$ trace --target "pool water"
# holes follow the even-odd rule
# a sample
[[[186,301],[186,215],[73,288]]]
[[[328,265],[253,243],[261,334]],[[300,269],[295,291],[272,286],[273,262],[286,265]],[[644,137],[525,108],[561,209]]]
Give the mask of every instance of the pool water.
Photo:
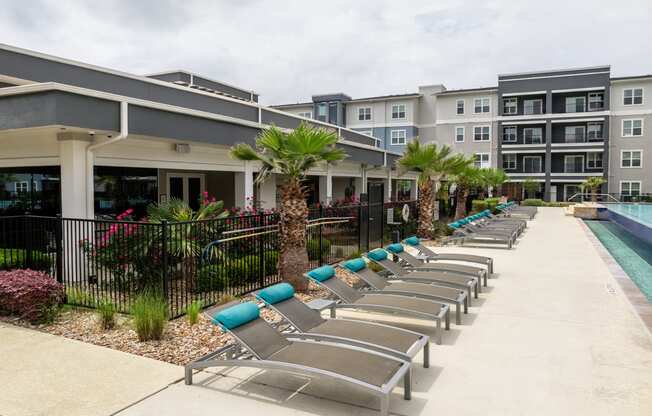
[[[645,225],[652,227],[652,204],[622,204],[610,203],[605,205],[608,210],[615,212]]]
[[[610,221],[584,221],[587,225],[637,286],[650,302],[652,302],[652,244],[630,233],[618,224]]]

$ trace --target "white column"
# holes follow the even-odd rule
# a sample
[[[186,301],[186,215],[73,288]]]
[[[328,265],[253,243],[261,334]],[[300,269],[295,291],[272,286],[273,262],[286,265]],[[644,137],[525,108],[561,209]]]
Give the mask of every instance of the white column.
[[[332,202],[333,198],[332,168],[330,165],[329,165],[325,176],[319,176],[319,198],[321,203],[328,205]]]
[[[260,185],[259,192],[259,197],[262,209],[269,209],[276,208],[277,194],[276,196],[277,191],[276,174],[272,174]]]
[[[392,199],[393,194],[392,183],[392,170],[388,168],[387,176],[385,180],[385,198],[386,202],[390,202]]]
[[[253,205],[254,192],[253,173],[253,166],[251,161],[245,161],[244,183],[245,205],[247,207],[252,207]]]
[[[61,169],[61,200],[62,216],[69,218],[93,218],[94,212],[87,212],[86,201],[87,182],[86,161],[86,148],[89,144],[88,140],[67,139],[66,136],[59,136],[59,150]],[[89,190],[93,193],[93,188]]]
[[[235,173],[234,176],[235,203],[237,207],[244,208],[250,207],[252,204],[254,194],[253,177],[253,166],[251,161],[244,161],[244,171]]]
[[[419,199],[418,198],[418,181],[416,180],[412,181],[410,182],[412,182],[410,190],[410,199],[413,200]]]
[[[361,174],[362,188],[360,192],[365,194],[369,191],[367,190],[368,184],[368,182],[366,165],[362,165],[361,170]]]

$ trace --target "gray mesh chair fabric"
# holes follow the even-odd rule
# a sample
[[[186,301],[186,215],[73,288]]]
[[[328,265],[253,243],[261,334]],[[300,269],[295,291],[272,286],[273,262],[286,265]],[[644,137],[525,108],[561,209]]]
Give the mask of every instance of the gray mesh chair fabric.
[[[248,346],[246,347],[260,359],[267,359],[273,354],[292,344],[285,337],[273,328],[262,319],[257,319],[234,329],[230,331],[239,338],[238,339]]]
[[[305,304],[294,297],[277,303],[271,306],[283,316],[287,319],[301,332],[307,332],[314,328],[319,326],[326,322],[317,311],[312,309]]]
[[[387,326],[369,325],[361,321],[356,321],[341,319],[330,319],[307,332],[361,340],[365,342],[382,346],[406,353],[420,340],[420,336],[416,333],[410,332]]]
[[[444,261],[446,260],[461,261],[480,264],[487,265],[489,274],[493,274],[493,259],[490,257],[469,254],[457,253],[438,253],[421,243],[420,242],[417,246],[411,246],[418,250],[420,254],[426,256],[428,261]]]
[[[401,362],[397,360],[391,360],[384,357],[370,354],[366,352],[346,349],[330,345],[318,343],[294,343],[272,354],[268,359],[272,361],[277,361],[321,369],[365,382],[374,386],[381,387],[387,383],[401,367]]]

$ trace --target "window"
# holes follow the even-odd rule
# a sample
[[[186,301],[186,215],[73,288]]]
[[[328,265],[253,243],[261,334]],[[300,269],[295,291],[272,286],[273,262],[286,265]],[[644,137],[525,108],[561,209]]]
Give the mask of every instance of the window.
[[[456,114],[459,115],[463,115],[465,110],[465,101],[462,99],[458,99],[456,102]]]
[[[620,183],[620,193],[624,196],[639,196],[641,189],[641,181],[624,181]]]
[[[504,98],[503,101],[503,114],[506,115],[512,115],[517,114],[517,98],[515,97],[511,97],[509,98]]]
[[[464,142],[465,130],[465,128],[463,127],[456,127],[455,130],[455,142],[460,143],[460,142]]]
[[[631,89],[625,89],[623,92],[623,105],[639,105],[643,103],[643,88],[633,88]]]
[[[603,123],[588,123],[587,126],[587,139],[590,140],[602,140],[603,138]]]
[[[326,121],[327,113],[327,104],[325,103],[320,103],[317,108],[317,119],[321,121]]]
[[[622,150],[621,153],[621,168],[642,168],[642,150]]]
[[[585,126],[565,126],[565,143],[581,143],[585,142]]]
[[[524,100],[524,107],[523,111],[525,115],[542,114],[543,114],[543,100],[541,99],[527,99],[529,100]]]
[[[564,158],[564,173],[580,173],[584,172],[584,155],[565,155]]]
[[[372,119],[372,111],[371,107],[362,107],[358,108],[358,119],[359,121],[370,120]]]
[[[24,194],[28,192],[28,182],[26,181],[22,181],[18,182],[15,182],[15,192],[18,194]]]
[[[583,96],[578,96],[576,97],[566,97],[565,101],[566,111],[568,113],[584,112],[585,110],[586,98]]]
[[[300,112],[299,111],[298,116],[311,119],[312,117],[312,112],[310,111],[306,112]]]
[[[512,143],[517,142],[517,127],[515,126],[507,126],[503,127],[503,142],[505,142]]]
[[[479,168],[489,168],[490,164],[489,153],[476,153],[474,156],[474,165]]]
[[[622,121],[622,137],[627,137],[642,136],[643,123],[642,119],[627,119]]]
[[[486,98],[475,98],[474,101],[474,113],[489,113],[490,111],[490,99],[485,97]]]
[[[474,126],[474,141],[489,141],[490,139],[490,126]]]
[[[391,144],[394,145],[405,145],[406,141],[406,130],[392,130],[391,133]]]
[[[523,156],[524,173],[542,173],[542,160],[541,156]]]
[[[589,104],[588,110],[591,111],[600,111],[604,109],[604,93],[600,92],[598,93],[589,93],[588,96],[588,106]]]
[[[515,170],[517,167],[517,155],[515,154],[504,154],[503,157],[503,169],[508,170]]]
[[[598,169],[603,167],[602,164],[602,152],[588,152],[587,155],[586,167],[589,169]]]
[[[537,127],[535,128],[524,128],[523,132],[524,140],[524,144],[542,144],[542,128]]]
[[[405,104],[398,104],[396,105],[392,105],[392,119],[402,119],[406,118],[406,108]]]

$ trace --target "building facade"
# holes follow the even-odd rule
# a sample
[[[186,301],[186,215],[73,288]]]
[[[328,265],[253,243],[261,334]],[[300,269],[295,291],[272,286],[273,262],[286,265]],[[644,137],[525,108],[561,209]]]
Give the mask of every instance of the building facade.
[[[511,178],[505,192],[516,199],[524,197],[523,181],[530,180],[539,186],[534,196],[550,201],[565,201],[581,191],[580,184],[590,177],[603,177],[606,182],[601,191],[615,194],[619,198],[652,192],[652,80],[652,76],[612,77],[609,65],[596,67],[497,75],[497,86],[454,90],[448,90],[442,85],[422,86],[417,93],[358,99],[352,99],[344,94],[336,95],[347,99],[339,101],[337,124],[374,137],[379,147],[400,152],[406,142],[417,137],[422,141],[448,145],[458,152],[474,157],[477,167],[502,167]],[[331,96],[314,96],[312,103],[274,106],[279,109],[310,118],[325,100],[328,107]]]
[[[373,138],[335,122],[344,116],[343,107],[323,121],[304,118],[261,105],[255,92],[184,71],[171,71],[143,76],[126,73],[0,44],[0,215],[30,213],[78,218],[91,218],[101,215],[114,216],[129,208],[142,215],[149,204],[174,198],[181,199],[196,207],[204,192],[224,202],[226,207],[248,207],[256,201],[265,209],[277,206],[282,177],[275,175],[258,187],[254,180],[260,167],[256,163],[234,160],[229,155],[230,147],[237,143],[254,144],[258,133],[272,125],[291,130],[303,122],[335,132],[340,137],[337,144],[349,157],[337,165],[322,165],[310,171],[306,181],[310,202],[326,202],[366,194],[369,184],[385,200],[416,196],[415,175],[408,173],[399,177],[394,165],[401,153],[378,148]]]

